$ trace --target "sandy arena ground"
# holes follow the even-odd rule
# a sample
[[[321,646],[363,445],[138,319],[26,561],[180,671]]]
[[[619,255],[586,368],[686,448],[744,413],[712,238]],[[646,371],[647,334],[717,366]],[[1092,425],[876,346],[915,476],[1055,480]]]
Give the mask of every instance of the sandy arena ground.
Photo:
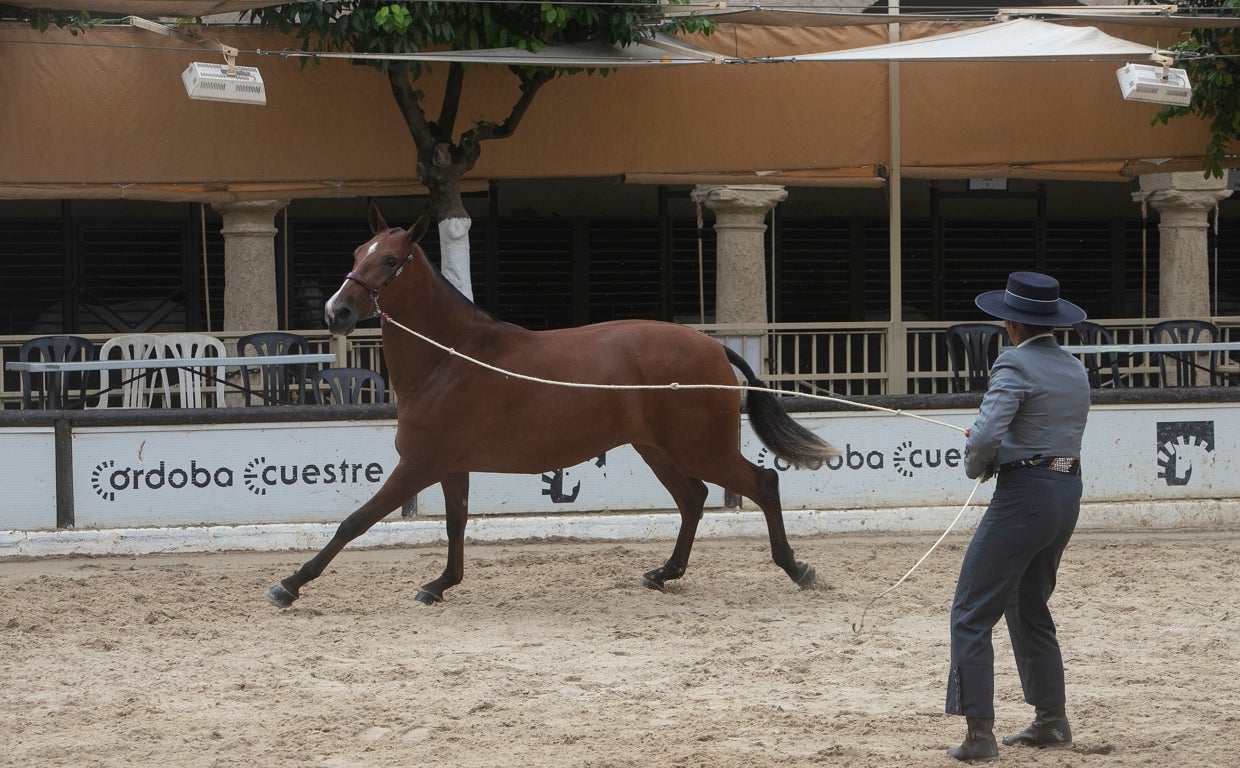
[[[309,555],[296,553],[0,560],[0,766],[157,766],[161,768],[325,766],[753,767],[770,766],[956,766],[943,752],[963,736],[964,720],[942,714],[949,602],[967,534],[952,534],[907,583],[871,607],[861,634],[851,630],[867,601],[901,577],[937,536],[838,536],[795,539],[796,554],[814,564],[826,588],[802,593],[770,563],[763,539],[699,539],[687,577],[662,594],[638,587],[637,575],[665,560],[672,542],[534,541],[467,545],[467,579],[432,609],[412,602],[417,585],[440,573],[443,546],[346,551],[289,611],[269,606],[263,593]],[[1053,604],[1065,653],[1075,748],[1068,752],[1002,747],[1003,763],[1033,766],[1237,766],[1240,756],[1240,532],[1080,532],[1067,550]],[[1013,733],[1029,721],[1002,626],[996,631],[998,732]]]

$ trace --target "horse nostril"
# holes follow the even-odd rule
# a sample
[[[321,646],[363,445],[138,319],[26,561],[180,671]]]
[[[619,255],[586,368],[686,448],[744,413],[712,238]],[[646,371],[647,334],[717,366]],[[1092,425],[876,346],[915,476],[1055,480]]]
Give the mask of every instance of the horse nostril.
[[[346,306],[333,305],[329,303],[324,310],[324,318],[327,328],[333,332],[342,332],[346,333],[350,331],[356,322],[355,315],[352,309]]]

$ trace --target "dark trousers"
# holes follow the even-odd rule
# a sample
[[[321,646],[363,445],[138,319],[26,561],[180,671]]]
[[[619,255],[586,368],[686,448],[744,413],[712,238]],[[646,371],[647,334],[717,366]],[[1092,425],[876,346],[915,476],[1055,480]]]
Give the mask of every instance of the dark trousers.
[[[1032,466],[1000,473],[992,499],[970,543],[962,563],[951,614],[951,665],[947,684],[946,713],[983,718],[994,718],[994,656],[991,633],[1001,616],[1005,616],[1026,702],[1040,708],[1063,707],[1066,699],[1062,657],[1047,602],[1054,589],[1059,561],[1077,523],[1082,489],[1081,478]]]

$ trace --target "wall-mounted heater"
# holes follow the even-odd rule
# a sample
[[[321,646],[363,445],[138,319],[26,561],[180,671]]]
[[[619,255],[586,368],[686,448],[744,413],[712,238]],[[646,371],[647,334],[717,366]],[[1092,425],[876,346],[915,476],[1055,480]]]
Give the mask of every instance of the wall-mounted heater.
[[[1192,90],[1186,70],[1162,65],[1129,64],[1117,70],[1117,77],[1124,99],[1180,106],[1189,106],[1191,102]]]
[[[192,99],[258,104],[266,104],[266,95],[264,83],[257,68],[213,63],[193,62],[182,72],[182,78],[187,94]]]
[[[257,68],[236,66],[237,49],[217,41],[204,39],[200,31],[189,27],[171,27],[135,16],[128,16],[124,21],[137,28],[200,45],[222,53],[225,60],[224,64],[193,62],[182,72],[182,80],[188,96],[193,99],[266,105],[265,85]]]

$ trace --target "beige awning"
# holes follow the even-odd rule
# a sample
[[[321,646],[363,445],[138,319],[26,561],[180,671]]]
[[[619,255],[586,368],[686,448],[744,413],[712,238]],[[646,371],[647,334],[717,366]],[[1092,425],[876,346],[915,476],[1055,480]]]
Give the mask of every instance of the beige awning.
[[[703,49],[662,33],[656,33],[649,39],[626,46],[592,42],[546,46],[536,51],[515,48],[377,53],[280,51],[279,55],[298,58],[341,59],[356,61],[397,61],[446,62],[533,67],[577,68],[581,67],[608,68],[736,62],[719,53]]]
[[[812,27],[885,25],[893,22],[988,23],[1022,17],[1035,17],[1045,20],[1082,22],[1092,24],[1129,24],[1138,26],[1183,29],[1240,27],[1240,17],[1205,14],[1177,14],[1178,6],[1173,4],[1105,5],[1090,3],[1086,5],[971,8],[966,6],[946,7],[936,10],[928,6],[911,4],[907,7],[890,9],[875,7],[868,13],[834,8],[800,7],[764,7],[759,4],[748,7],[729,8],[713,11],[697,11],[721,24],[793,27]],[[676,8],[668,7],[667,14],[676,15]]]
[[[792,56],[781,60],[806,62],[853,61],[1013,61],[1022,60],[1095,61],[1124,61],[1148,60],[1157,52],[1156,48],[1109,35],[1093,27],[1072,27],[1031,19],[1017,19],[898,43]]]
[[[299,47],[295,39],[252,27],[211,27],[212,35],[241,50],[237,64],[259,67],[267,88],[267,106],[189,101],[179,77],[190,62],[218,60],[219,54],[135,29],[110,27],[79,34],[0,24],[0,197],[101,197],[208,201],[336,195],[405,194],[417,191],[414,145],[382,73],[341,60],[311,62],[255,54]],[[760,179],[760,183],[873,186],[889,165],[888,66],[885,62],[817,62],[621,68],[606,77],[582,74],[557,78],[542,88],[513,138],[486,143],[468,182],[481,189],[489,180],[588,177],[635,179]],[[901,66],[902,173],[940,178],[987,167],[1037,178],[1105,178],[1123,182],[1158,158],[1162,169],[1198,167],[1210,134],[1207,122],[1191,117],[1151,126],[1157,106],[1121,99],[1112,62],[910,61]],[[745,58],[859,48],[885,42],[886,30],[875,27],[778,28],[723,26],[716,35],[690,41],[701,48]],[[506,66],[470,66],[460,121],[504,119],[519,85]],[[1125,27],[1123,38],[1154,48],[1166,30]],[[433,105],[442,93],[447,67],[438,67],[421,85]],[[940,24],[905,24],[901,33],[910,38],[957,30]]]

